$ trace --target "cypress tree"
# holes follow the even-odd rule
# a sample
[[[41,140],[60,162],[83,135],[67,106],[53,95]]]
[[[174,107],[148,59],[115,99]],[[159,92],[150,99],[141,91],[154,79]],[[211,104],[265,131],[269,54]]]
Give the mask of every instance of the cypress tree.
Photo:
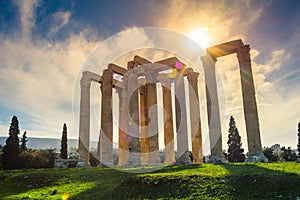
[[[67,159],[67,127],[65,123],[64,122],[63,129],[61,143],[61,153],[60,157],[63,159]]]
[[[3,169],[15,169],[19,168],[19,160],[18,156],[20,152],[19,147],[19,139],[18,135],[20,134],[18,122],[18,120],[16,116],[13,116],[11,124],[9,130],[9,136],[6,141],[6,145],[3,148],[3,156],[1,160],[3,167]]]
[[[28,141],[27,138],[26,134],[28,133],[25,131],[22,137],[21,142],[21,146],[20,147],[22,151],[27,150],[26,142]]]
[[[231,162],[244,162],[245,158],[245,155],[243,154],[244,150],[245,149],[241,148],[242,145],[240,136],[234,119],[232,115],[230,118],[229,129],[228,141],[227,143],[229,147],[228,150],[228,161]]]
[[[298,124],[298,143],[297,147],[299,148],[297,148],[298,152],[298,157],[300,160],[300,121]]]

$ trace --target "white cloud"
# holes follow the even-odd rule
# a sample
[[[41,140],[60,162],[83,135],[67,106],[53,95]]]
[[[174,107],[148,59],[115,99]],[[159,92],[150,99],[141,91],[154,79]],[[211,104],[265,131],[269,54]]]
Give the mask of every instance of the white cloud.
[[[22,33],[18,39],[11,39],[1,36],[0,41],[1,48],[0,51],[0,72],[1,76],[0,95],[0,100],[3,105],[16,111],[28,115],[31,119],[20,119],[27,125],[28,136],[45,137],[60,137],[63,122],[68,123],[69,129],[70,137],[76,137],[76,126],[72,114],[72,95],[75,79],[82,63],[90,51],[96,46],[97,42],[87,28],[77,35],[71,35],[65,40],[57,42],[50,42],[46,39],[31,41],[31,30],[35,23],[35,9],[38,4],[38,0],[20,1],[15,1],[19,8],[22,29]],[[61,12],[54,14],[54,18],[62,21],[50,30],[57,30],[67,24],[70,16],[69,12],[63,13]],[[34,122],[28,125],[28,121]],[[7,131],[0,133],[4,135]],[[13,115],[19,113],[10,113]]]
[[[39,125],[45,123],[48,125],[39,130],[43,131],[60,128],[60,124],[66,121],[73,122],[71,110],[73,85],[81,64],[86,57],[88,53],[96,44],[95,42],[90,42],[82,35],[73,36],[67,41],[54,44],[47,43],[46,41],[35,42],[35,44],[22,41],[2,40],[0,43],[3,48],[0,49],[0,62],[1,83],[0,88],[1,102],[7,106],[28,114],[36,119],[40,123],[32,126],[37,129]]]
[[[66,25],[68,24],[71,14],[71,12],[69,11],[65,12],[57,12],[52,15],[53,20],[53,24],[48,35],[50,36],[56,33],[62,28]]]
[[[20,18],[22,27],[22,36],[27,39],[30,38],[31,38],[31,28],[34,26],[35,22],[34,10],[38,5],[38,0],[25,0],[27,1],[21,0],[14,0],[15,4],[18,5],[19,9]]]

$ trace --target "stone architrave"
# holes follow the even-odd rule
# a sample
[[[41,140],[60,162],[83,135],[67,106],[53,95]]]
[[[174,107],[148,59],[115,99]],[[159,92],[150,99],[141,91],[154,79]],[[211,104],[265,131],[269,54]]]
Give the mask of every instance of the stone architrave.
[[[237,55],[239,63],[240,72],[241,80],[242,93],[244,112],[246,126],[247,136],[249,155],[246,161],[257,161],[258,158],[260,162],[261,161],[267,161],[267,159],[262,152],[262,148],[260,135],[259,122],[255,92],[253,80],[253,77],[251,65],[250,51],[250,47],[248,44],[237,49]]]
[[[181,73],[177,73],[177,78],[176,76],[174,85],[175,93],[175,105],[176,121],[177,143],[177,150],[176,163],[179,164],[190,164],[191,162],[189,155],[188,146],[187,124],[186,105],[185,94],[184,77]]]
[[[79,133],[79,149],[78,147],[79,153],[78,160],[84,162],[85,166],[89,166],[89,153],[90,133],[90,91],[91,81],[87,74],[87,72],[83,72],[82,78],[81,78],[80,83],[81,89],[80,108],[80,112]]]
[[[147,92],[146,87],[145,85],[141,85],[140,88],[140,134],[141,152],[141,163],[142,165],[146,165],[148,164],[149,152],[149,144],[147,132],[147,111],[146,107],[147,101]]]
[[[118,88],[116,86],[117,90],[119,99],[119,140],[118,151],[118,166],[124,166],[128,165],[128,158],[129,154],[128,145],[127,131],[128,121],[126,116],[125,113],[126,112],[128,107],[126,104],[127,101],[128,103],[127,97],[126,85],[127,87],[126,78],[127,77],[123,77],[123,79],[122,86]]]
[[[146,97],[146,110],[147,116],[146,123],[147,121],[146,127],[148,138],[149,150],[149,154],[148,165],[160,165],[161,161],[159,156],[159,152],[158,131],[158,121],[157,100],[157,92],[156,88],[157,78],[157,74],[152,72],[149,68],[145,73],[146,79],[146,88],[147,92]]]
[[[203,163],[202,142],[201,126],[200,115],[199,97],[198,88],[198,79],[199,73],[195,72],[192,72],[187,75],[187,77],[189,84],[189,90],[190,110],[191,130],[192,147],[193,163],[195,164],[199,164]]]
[[[101,90],[102,94],[101,109],[101,121],[100,142],[100,161],[101,165],[110,166],[114,165],[113,164],[113,122],[112,103],[113,71],[109,69],[107,69],[103,71]]]
[[[164,164],[168,165],[169,164],[173,164],[177,161],[175,160],[174,139],[174,135],[173,120],[172,101],[171,88],[171,84],[172,80],[165,74],[160,80],[162,84],[163,98],[164,119],[164,137],[165,153],[165,157]]]
[[[217,163],[226,163],[227,161],[223,155],[222,146],[221,124],[220,119],[220,114],[218,97],[216,77],[215,70],[215,63],[211,56],[207,55],[201,57],[204,69],[206,86],[207,111],[208,116],[210,144],[211,152],[210,162]]]
[[[129,111],[127,115],[129,121],[128,126],[128,134],[129,150],[129,154],[128,165],[133,166],[137,166],[141,165],[140,154],[140,144],[139,123],[139,107],[138,80],[138,76],[137,71],[135,67],[131,68],[126,74],[128,82],[127,87],[128,101],[128,105]]]

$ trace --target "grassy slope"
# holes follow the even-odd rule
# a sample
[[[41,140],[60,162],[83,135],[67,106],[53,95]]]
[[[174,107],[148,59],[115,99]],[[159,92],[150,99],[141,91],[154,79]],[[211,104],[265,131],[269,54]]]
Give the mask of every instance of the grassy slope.
[[[210,164],[196,165],[186,165],[170,166],[154,172],[137,174],[123,172],[108,168],[65,169],[24,170],[20,171],[10,171],[0,172],[0,199],[33,199],[60,199],[64,193],[69,193],[72,199],[177,199],[284,199],[295,199],[300,196],[300,163],[249,163],[247,164],[236,164],[214,165]],[[54,190],[57,190],[57,194],[51,195]]]

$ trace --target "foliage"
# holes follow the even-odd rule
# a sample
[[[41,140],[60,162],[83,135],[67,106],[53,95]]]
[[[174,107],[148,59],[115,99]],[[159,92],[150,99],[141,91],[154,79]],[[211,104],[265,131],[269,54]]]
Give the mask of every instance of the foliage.
[[[26,142],[28,141],[27,138],[26,134],[27,134],[26,130],[23,135],[21,140],[21,144],[20,148],[22,151],[27,150]]]
[[[242,145],[240,136],[234,119],[232,115],[230,118],[229,129],[228,141],[227,143],[229,147],[228,148],[228,153],[227,157],[229,162],[244,162],[245,158],[245,155],[243,154],[244,150],[245,149],[241,148]]]
[[[286,161],[296,161],[297,159],[297,155],[295,151],[290,148],[292,147],[288,147],[287,149],[284,147],[282,147],[281,150],[281,157]]]
[[[54,169],[6,171],[0,174],[0,198],[5,199],[30,199],[50,199],[60,199],[62,195],[68,193],[72,199],[165,199],[279,199],[297,199],[300,195],[300,165],[294,162],[283,163],[240,163],[216,165],[211,164],[193,165],[177,165],[165,167],[161,170],[143,174],[128,173],[110,168],[86,168],[64,169]],[[131,171],[133,168],[123,168],[121,169]],[[50,195],[56,190],[57,191],[54,195]]]
[[[298,124],[298,146],[297,144],[298,157],[300,160],[300,121]]]
[[[2,145],[1,144],[0,147],[0,170],[3,169],[2,163],[1,159],[2,161],[3,149]]]
[[[55,157],[53,150],[50,149],[46,150],[35,150],[29,149],[21,152],[19,156],[20,164],[20,168],[28,168],[26,169],[35,168],[35,169],[42,168],[52,168],[54,167],[54,163]]]
[[[270,148],[271,147],[267,147],[263,149],[263,153],[267,158],[269,162],[272,162],[279,161],[279,155],[275,155],[274,153],[274,149],[272,147]]]
[[[61,152],[60,156],[62,159],[66,159],[68,158],[67,151],[67,127],[65,123],[64,122],[63,129],[61,143]]]
[[[19,147],[19,140],[18,136],[20,133],[19,129],[18,120],[16,116],[13,116],[11,124],[9,130],[9,136],[6,141],[6,144],[3,149],[3,155],[1,161],[4,169],[15,169],[19,168],[19,163],[18,156],[20,152]]]

